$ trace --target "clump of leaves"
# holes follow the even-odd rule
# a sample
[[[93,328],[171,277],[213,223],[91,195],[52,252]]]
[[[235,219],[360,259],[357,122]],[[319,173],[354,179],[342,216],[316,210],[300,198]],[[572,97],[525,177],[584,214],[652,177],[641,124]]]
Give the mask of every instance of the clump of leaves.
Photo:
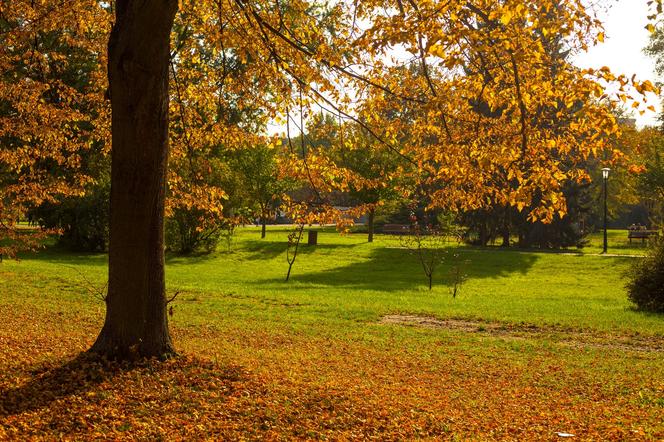
[[[658,240],[651,248],[648,252],[645,258],[636,260],[628,271],[629,281],[626,287],[628,291],[628,297],[640,310],[655,312],[664,313],[664,240]]]

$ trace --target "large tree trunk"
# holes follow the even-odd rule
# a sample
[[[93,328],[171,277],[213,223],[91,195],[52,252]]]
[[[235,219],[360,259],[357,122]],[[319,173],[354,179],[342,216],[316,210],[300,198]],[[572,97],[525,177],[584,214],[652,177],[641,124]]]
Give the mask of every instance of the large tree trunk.
[[[264,239],[266,236],[266,224],[267,222],[266,217],[262,216],[261,219],[261,239]]]
[[[173,352],[167,321],[164,267],[164,203],[168,148],[168,74],[170,51],[170,34],[177,8],[177,0],[116,0],[116,19],[109,42],[108,76],[112,111],[112,155],[109,272],[106,319],[100,334],[90,351],[115,358],[127,358],[141,356],[163,356]]]

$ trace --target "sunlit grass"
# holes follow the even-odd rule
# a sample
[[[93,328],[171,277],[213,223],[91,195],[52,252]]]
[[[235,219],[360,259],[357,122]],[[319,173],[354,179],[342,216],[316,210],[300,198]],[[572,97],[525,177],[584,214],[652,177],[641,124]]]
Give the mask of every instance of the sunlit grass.
[[[450,250],[456,251],[469,279],[455,300],[449,293],[450,268],[456,261],[450,257],[436,271],[433,291],[427,289],[425,276],[416,257],[402,247],[398,237],[378,235],[374,244],[367,243],[364,234],[340,235],[329,229],[320,232],[318,246],[302,245],[289,283],[284,282],[287,266],[285,257],[286,233],[285,228],[271,228],[265,240],[261,240],[257,229],[248,228],[239,230],[232,250],[194,257],[169,256],[166,261],[169,292],[181,291],[175,307],[182,312],[175,321],[193,322],[222,311],[227,315],[278,322],[333,323],[375,321],[385,314],[399,312],[417,313],[444,318],[467,318],[539,325],[554,324],[576,327],[664,334],[664,321],[659,317],[634,311],[626,298],[623,273],[633,257],[575,256],[564,253],[544,253],[465,247],[450,243]],[[4,283],[12,284],[18,279],[23,290],[5,290],[4,302],[17,302],[27,294],[38,293],[39,302],[95,304],[95,299],[89,292],[103,289],[106,272],[106,256],[99,255],[63,253],[55,248],[25,257],[19,262],[6,262],[1,269],[15,275]],[[284,310],[281,305],[298,307]]]
[[[319,234],[319,246],[302,246],[290,282],[286,283],[286,229],[272,227],[263,241],[257,228],[240,229],[232,250],[199,257],[167,257],[168,295],[178,292],[170,321],[176,348],[190,358],[155,370],[148,368],[105,375],[98,385],[80,385],[87,368],[71,360],[91,345],[103,322],[104,306],[97,296],[105,285],[107,259],[105,255],[68,253],[55,247],[0,264],[0,392],[15,400],[27,399],[39,405],[17,416],[0,417],[0,438],[24,438],[96,438],[128,439],[135,433],[150,439],[366,438],[389,439],[433,438],[550,440],[558,430],[574,433],[584,439],[660,439],[664,432],[660,404],[664,397],[664,317],[633,311],[625,296],[623,272],[634,258],[562,253],[542,253],[448,245],[467,265],[468,281],[456,299],[451,298],[446,277],[450,262],[441,265],[431,292],[417,259],[401,246],[399,238],[379,235],[371,245],[363,234],[341,236],[327,228]],[[387,314],[406,314],[466,321],[468,329],[413,327],[379,322]],[[234,389],[231,398],[216,395],[219,385]],[[241,373],[237,381],[228,380],[228,373]],[[77,368],[64,376],[61,367]]]

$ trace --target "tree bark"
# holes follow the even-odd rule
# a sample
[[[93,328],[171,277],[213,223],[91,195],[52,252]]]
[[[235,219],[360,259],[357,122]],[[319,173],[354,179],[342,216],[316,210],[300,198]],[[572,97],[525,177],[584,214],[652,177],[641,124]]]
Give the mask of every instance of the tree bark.
[[[371,243],[373,242],[374,234],[374,227],[375,209],[371,209],[368,214],[368,242]]]
[[[504,216],[502,234],[503,239],[502,240],[502,247],[510,247],[510,217],[510,206],[505,206]]]
[[[168,328],[164,268],[164,204],[168,150],[168,73],[170,53],[170,34],[178,5],[177,0],[116,0],[116,19],[109,41],[108,77],[112,112],[112,152],[109,275],[105,323],[91,351],[114,358],[164,356],[174,352]]]
[[[519,232],[518,247],[521,248],[527,248],[528,246],[526,242],[526,236],[525,232]]]
[[[486,246],[488,242],[488,237],[486,223],[484,220],[481,223],[479,230],[479,240],[480,246]]]
[[[261,217],[261,239],[264,239],[266,236],[266,219],[265,217]]]
[[[505,228],[503,229],[502,238],[502,247],[510,247],[510,234],[509,229]]]

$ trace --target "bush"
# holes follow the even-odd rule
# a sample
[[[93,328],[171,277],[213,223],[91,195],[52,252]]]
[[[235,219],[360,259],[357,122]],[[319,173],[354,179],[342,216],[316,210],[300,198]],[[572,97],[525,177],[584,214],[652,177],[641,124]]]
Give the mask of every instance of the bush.
[[[636,260],[629,271],[629,276],[630,280],[627,285],[628,295],[629,299],[640,309],[646,311],[664,313],[664,239],[656,242],[643,259]]]
[[[42,227],[50,229],[60,229],[62,233],[59,239],[60,244],[73,251],[102,252],[107,251],[109,235],[109,220],[110,182],[104,182],[89,188],[84,196],[66,198],[58,203],[46,203],[29,213],[29,219],[37,223]]]
[[[217,223],[210,221],[206,213],[202,210],[177,208],[179,209],[174,210],[173,216],[166,220],[165,231],[165,239],[167,250],[183,255],[188,255],[197,252],[210,253],[214,251],[223,232],[220,225]]]

